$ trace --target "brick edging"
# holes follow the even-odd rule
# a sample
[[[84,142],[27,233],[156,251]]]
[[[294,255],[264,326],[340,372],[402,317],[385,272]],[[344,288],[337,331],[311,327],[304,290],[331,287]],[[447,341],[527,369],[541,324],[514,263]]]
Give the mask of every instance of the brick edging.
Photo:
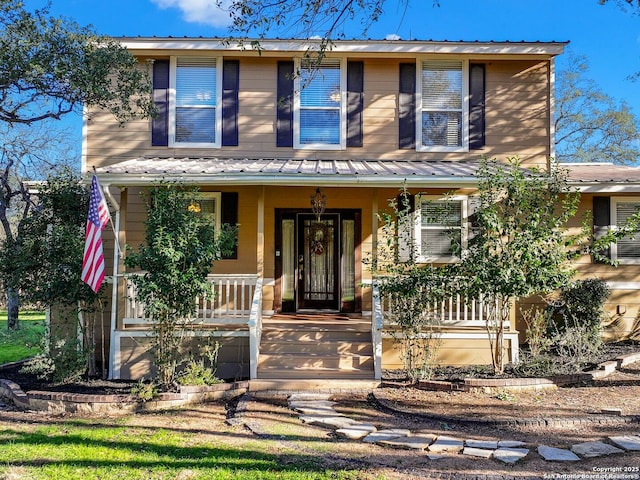
[[[219,384],[202,387],[187,386],[181,387],[180,392],[170,393],[161,393],[151,401],[141,402],[131,395],[104,395],[76,394],[64,392],[32,391],[25,393],[16,383],[0,378],[0,397],[5,397],[12,401],[18,409],[27,410],[46,411],[52,413],[128,413],[138,411],[146,411],[161,410],[233,397],[244,394],[248,391],[249,385],[247,381]]]
[[[626,416],[619,416],[596,414],[592,416],[570,417],[564,418],[554,417],[546,418],[542,417],[520,418],[483,418],[435,414],[427,413],[423,411],[407,407],[396,406],[386,395],[383,389],[374,389],[371,394],[372,400],[380,407],[387,410],[403,414],[407,414],[429,420],[433,420],[441,422],[474,425],[485,425],[498,427],[531,426],[558,426],[588,424],[617,424],[640,423],[640,415]]]

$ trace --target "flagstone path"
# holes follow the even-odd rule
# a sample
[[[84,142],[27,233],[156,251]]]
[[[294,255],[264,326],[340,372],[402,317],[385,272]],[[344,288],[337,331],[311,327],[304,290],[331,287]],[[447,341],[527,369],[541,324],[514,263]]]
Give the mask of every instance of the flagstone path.
[[[306,423],[334,430],[337,436],[351,440],[372,443],[389,448],[409,449],[424,453],[428,458],[435,460],[453,455],[461,455],[483,459],[493,458],[506,464],[514,464],[536,454],[546,461],[553,462],[578,462],[584,459],[621,454],[627,451],[640,451],[640,435],[609,436],[606,441],[592,440],[570,445],[565,449],[542,445],[531,445],[515,439],[501,438],[490,440],[479,440],[471,438],[459,438],[450,436],[415,433],[403,428],[387,428],[379,430],[372,424],[358,422],[335,410],[337,403],[330,400],[333,395],[318,393],[299,393],[288,396],[288,407],[299,414],[300,420]]]

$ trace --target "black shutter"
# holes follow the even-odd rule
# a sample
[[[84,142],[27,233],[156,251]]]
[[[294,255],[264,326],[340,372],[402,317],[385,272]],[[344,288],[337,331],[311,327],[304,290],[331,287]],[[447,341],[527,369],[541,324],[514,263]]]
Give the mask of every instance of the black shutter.
[[[482,149],[485,145],[485,64],[470,64],[469,69],[469,88],[470,92],[469,111],[469,149]]]
[[[363,96],[364,86],[364,62],[360,61],[348,61],[347,67],[347,147],[363,147],[363,106],[364,100]]]
[[[153,64],[153,101],[157,112],[155,117],[152,120],[152,133],[151,142],[152,146],[168,146],[168,109],[169,77],[169,60],[155,60]]]
[[[223,63],[223,78],[222,101],[222,146],[238,146],[238,101],[239,79],[239,60],[225,60]]]
[[[610,227],[610,197],[603,197],[593,196],[593,230],[594,238],[597,239],[606,234]],[[610,247],[598,253],[608,258],[611,258],[611,254]]]
[[[294,63],[291,61],[278,61],[277,84],[277,117],[276,121],[277,143],[277,147],[293,147],[293,104],[294,82]]]
[[[221,223],[235,226],[238,224],[238,192],[221,192]],[[224,259],[238,259],[238,246],[236,245],[231,253],[227,255],[223,255]]]
[[[404,149],[414,149],[416,145],[415,131],[416,131],[416,63],[401,63],[399,66],[399,100],[398,105],[399,127],[399,148]]]

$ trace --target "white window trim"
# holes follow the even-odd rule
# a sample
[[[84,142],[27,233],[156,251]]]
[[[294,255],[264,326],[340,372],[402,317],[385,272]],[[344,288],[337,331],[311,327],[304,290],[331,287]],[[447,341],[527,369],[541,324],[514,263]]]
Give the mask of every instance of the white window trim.
[[[422,64],[424,61],[455,60],[459,59],[444,59],[441,57],[418,57],[416,64],[416,140],[416,150],[422,152],[469,152],[469,61],[465,59],[460,59],[462,63],[462,136],[461,146],[456,147],[438,146],[422,146]]]
[[[464,195],[447,196],[437,195],[415,195],[414,222],[414,239],[416,250],[416,261],[419,263],[456,263],[460,262],[460,257],[454,255],[436,256],[428,256],[423,254],[422,249],[421,234],[422,230],[421,217],[421,204],[423,199],[429,201],[449,201],[461,203],[461,222],[460,226],[461,234],[461,246],[463,251],[467,248],[468,240],[468,196]]]
[[[610,229],[617,229],[617,203],[640,203],[640,197],[610,197],[610,214],[611,222]],[[636,265],[640,264],[640,258],[618,258],[617,247],[619,245],[615,242],[610,245],[611,259],[618,262],[622,265]],[[640,231],[634,237],[636,242],[640,245]]]
[[[216,128],[215,135],[216,141],[212,143],[204,142],[176,142],[176,131],[175,127],[176,117],[176,69],[178,56],[170,56],[169,92],[168,129],[168,146],[178,148],[221,148],[222,126],[222,64],[223,58],[220,56],[213,57],[216,61]]]
[[[319,143],[315,144],[300,144],[300,119],[301,101],[300,94],[302,86],[301,87],[300,75],[296,75],[294,82],[294,90],[293,119],[294,149],[309,150],[346,150],[347,124],[347,93],[346,89],[347,83],[347,59],[344,57],[340,59],[340,143],[333,145]],[[296,57],[295,62],[294,71],[299,72],[301,68],[302,59]]]

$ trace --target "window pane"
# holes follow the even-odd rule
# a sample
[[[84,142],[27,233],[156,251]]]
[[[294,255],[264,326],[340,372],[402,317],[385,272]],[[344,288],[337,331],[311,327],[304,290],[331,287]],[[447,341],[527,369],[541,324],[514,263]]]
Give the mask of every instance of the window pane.
[[[421,255],[428,257],[445,257],[453,255],[452,246],[452,239],[458,244],[460,241],[460,230],[453,231],[445,229],[431,228],[423,228],[421,232]]]
[[[423,200],[421,203],[421,222],[422,226],[431,225],[456,226],[461,227],[462,205],[460,201],[442,201],[438,200],[434,201]]]
[[[205,143],[215,143],[215,116],[216,118],[215,108],[203,108],[181,107],[176,109],[176,142]]]
[[[217,224],[216,213],[217,213],[216,202],[216,198],[205,198],[198,201],[201,209],[200,213],[204,217],[211,221],[214,225]]]
[[[340,65],[339,61],[324,62],[318,69],[308,70],[303,67],[301,71],[301,87],[300,98],[302,107],[339,107],[341,98],[340,83]]]
[[[314,144],[318,143],[325,144],[340,144],[340,112],[335,109],[330,110],[318,109],[308,110],[303,108],[300,113],[300,144]]]
[[[286,219],[282,219],[282,277],[281,281],[282,289],[282,301],[293,301],[295,297],[295,224],[294,220]]]
[[[640,243],[637,238],[635,239],[631,239],[627,238],[618,240],[617,245],[617,258],[627,258],[640,259]]]
[[[618,240],[617,245],[617,258],[623,258],[640,259],[640,233],[636,233],[633,237],[628,237]],[[635,214],[640,211],[640,202],[618,202],[616,205],[617,226],[621,226],[631,217]]]
[[[422,145],[427,146],[461,146],[462,142],[462,112],[423,112],[422,119]]]
[[[422,104],[424,109],[435,110],[446,110],[451,109],[458,110],[462,109],[462,62],[423,62],[422,79]]]
[[[176,104],[179,106],[187,106],[200,105],[215,106],[217,98],[216,81],[216,70],[215,59],[178,59],[176,74]]]
[[[341,298],[343,302],[351,302],[355,300],[355,220],[342,220],[342,247],[343,251],[342,256],[342,296]]]

